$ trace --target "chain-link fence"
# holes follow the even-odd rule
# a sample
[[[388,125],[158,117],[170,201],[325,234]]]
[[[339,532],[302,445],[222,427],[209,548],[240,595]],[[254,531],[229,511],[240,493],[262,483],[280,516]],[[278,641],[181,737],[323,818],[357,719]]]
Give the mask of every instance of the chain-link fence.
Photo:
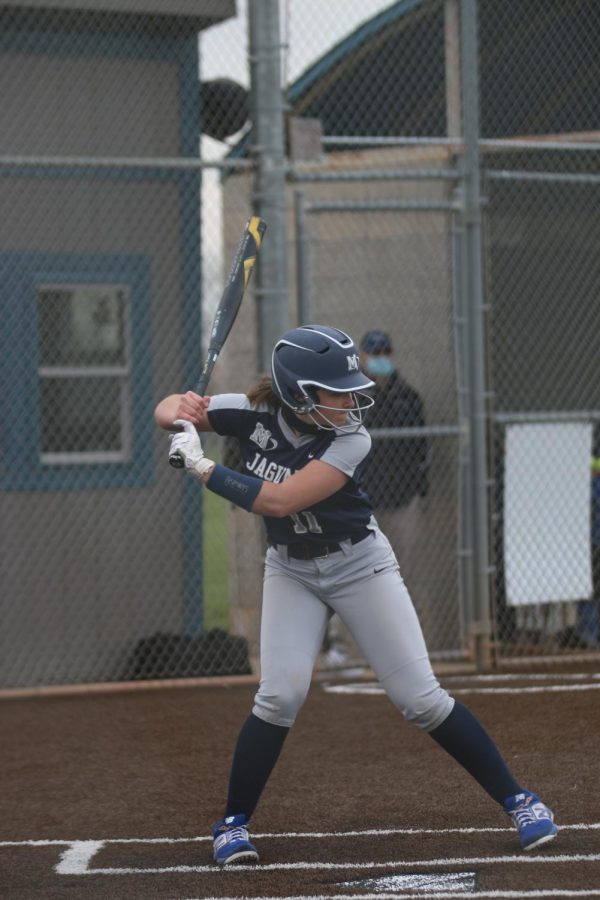
[[[598,324],[598,136],[595,119],[600,12],[594,2],[430,0],[354,4],[344,27],[335,3],[320,6],[319,23],[295,0],[282,6],[280,58],[285,101],[286,169],[278,265],[285,270],[289,325],[311,321],[336,324],[362,343],[362,363],[378,373],[379,400],[370,421],[375,450],[367,480],[377,515],[396,550],[434,659],[473,659],[483,640],[486,660],[584,656],[598,647],[597,496],[599,392],[595,376],[594,326]],[[3,374],[1,460],[3,514],[0,682],[4,687],[256,672],[264,538],[260,521],[183,479],[166,464],[168,440],[153,424],[153,407],[166,394],[194,386],[201,368],[203,339],[244,219],[262,203],[269,167],[249,125],[260,101],[260,82],[244,83],[249,55],[274,52],[247,34],[254,4],[208,3],[128,3],[109,13],[96,3],[1,6],[3,91],[0,161],[5,214],[0,225]],[[211,382],[211,391],[244,391],[262,373],[268,288],[259,271]],[[480,76],[465,61],[473,35]],[[355,652],[335,622],[330,639]],[[206,452],[219,458],[226,450],[216,436]],[[474,191],[473,147],[483,200]],[[472,254],[481,238],[480,264]]]
[[[597,501],[594,496],[594,459],[598,456],[599,392],[597,380],[597,353],[593,336],[600,319],[597,287],[600,273],[595,248],[598,237],[597,215],[600,196],[597,172],[599,153],[550,153],[538,150],[487,159],[489,293],[492,311],[490,327],[494,350],[492,371],[494,496],[495,620],[500,651],[508,656],[582,650],[598,646],[597,565],[598,546]]]
[[[429,161],[422,153],[394,151],[395,164],[413,168],[415,180],[379,175],[391,161],[389,151],[362,151],[362,180],[341,185],[334,174],[331,181],[305,182],[297,193],[298,231],[307,233],[299,264],[305,268],[300,306],[305,321],[334,321],[358,339],[363,366],[374,373],[377,401],[366,422],[375,441],[364,481],[380,524],[395,548],[404,578],[415,601],[432,655],[463,655],[465,647],[457,589],[457,487],[459,422],[455,353],[455,327],[452,290],[452,172],[442,178],[439,169],[447,163],[447,152],[438,153],[440,159]]]
[[[197,485],[182,482],[165,463],[169,443],[153,424],[153,407],[160,397],[195,383],[201,363],[201,171],[197,153],[202,121],[198,73],[198,31],[221,17],[216,11],[191,17],[183,14],[191,3],[166,3],[164,16],[133,13],[134,4],[122,3],[120,12],[101,12],[102,4],[83,3],[66,12],[61,2],[36,11],[27,4],[3,4],[0,63],[3,75],[1,164],[4,215],[0,227],[2,311],[2,610],[0,681],[7,686],[250,672],[245,639],[229,635],[226,563],[216,562],[217,549],[227,543],[226,510],[212,516],[205,550],[202,536],[208,508]],[[222,14],[230,15],[234,5],[223,3]],[[212,233],[216,253],[220,235]]]

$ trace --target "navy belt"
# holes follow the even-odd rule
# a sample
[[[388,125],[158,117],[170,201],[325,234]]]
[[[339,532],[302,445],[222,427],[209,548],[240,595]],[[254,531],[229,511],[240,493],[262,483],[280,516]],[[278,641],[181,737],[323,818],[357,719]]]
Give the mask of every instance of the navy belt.
[[[342,550],[342,543],[334,543],[320,544],[304,542],[294,542],[286,545],[288,557],[296,559],[307,560],[326,557],[331,554]],[[373,533],[370,529],[364,528],[363,530],[349,537],[352,544],[357,544]]]

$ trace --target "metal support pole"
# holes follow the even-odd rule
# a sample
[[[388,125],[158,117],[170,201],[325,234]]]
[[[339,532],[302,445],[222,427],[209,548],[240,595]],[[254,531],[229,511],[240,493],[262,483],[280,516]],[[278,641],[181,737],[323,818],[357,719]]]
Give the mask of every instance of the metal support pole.
[[[492,663],[491,638],[489,541],[488,423],[487,416],[485,318],[482,261],[482,240],[479,151],[479,108],[477,10],[476,0],[461,0],[461,65],[463,92],[463,128],[464,132],[463,191],[464,259],[466,266],[464,284],[467,295],[465,299],[467,345],[466,350],[467,359],[470,480],[469,502],[472,525],[471,534],[473,542],[472,579],[474,594],[475,620],[472,624],[473,649],[478,670],[490,669]]]
[[[460,74],[460,23],[459,0],[444,0],[444,32],[446,91],[446,132],[449,137],[454,138],[460,137],[462,133],[461,81]]]
[[[297,296],[297,319],[298,325],[305,325],[311,322],[309,285],[308,274],[308,242],[306,229],[305,197],[303,191],[295,191],[296,252],[296,274]]]
[[[457,405],[460,428],[458,446],[458,529],[457,540],[459,603],[462,638],[472,637],[472,624],[477,620],[474,598],[472,519],[471,512],[471,463],[470,459],[469,396],[467,316],[465,307],[468,290],[465,277],[468,268],[465,249],[465,230],[462,216],[454,216],[452,225],[453,295],[454,327],[456,369]],[[460,195],[457,191],[455,198],[457,202]]]
[[[261,372],[269,372],[271,349],[278,337],[288,328],[289,314],[288,305],[285,171],[284,113],[281,83],[281,39],[279,25],[279,0],[249,0],[248,4],[252,123],[251,151],[256,164],[253,194],[253,213],[263,218],[267,224],[267,231],[257,266],[255,288],[258,305],[258,367]]]

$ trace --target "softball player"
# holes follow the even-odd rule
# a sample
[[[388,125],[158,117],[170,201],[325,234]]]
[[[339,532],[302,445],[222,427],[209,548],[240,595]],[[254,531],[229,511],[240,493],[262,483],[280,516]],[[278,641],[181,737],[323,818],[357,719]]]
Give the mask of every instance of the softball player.
[[[442,688],[433,673],[418,619],[390,544],[376,524],[368,497],[360,488],[361,471],[372,441],[361,423],[363,410],[374,402],[364,392],[374,384],[360,370],[357,350],[349,335],[328,326],[303,326],[284,333],[272,353],[272,374],[248,393],[200,397],[192,392],[166,397],[155,410],[159,426],[178,433],[171,438],[171,452],[180,451],[187,469],[218,495],[264,518],[269,546],[266,554],[261,629],[261,679],[252,710],[241,729],[234,752],[225,814],[214,830],[214,858],[218,864],[258,862],[258,854],[249,837],[248,824],[307,692],[329,618],[335,611],[345,623],[392,702],[410,722],[427,732],[477,780],[514,820],[524,850],[550,840],[558,833],[551,810],[514,778],[489,735],[471,712]],[[237,437],[246,469],[241,475],[204,457],[197,430]]]

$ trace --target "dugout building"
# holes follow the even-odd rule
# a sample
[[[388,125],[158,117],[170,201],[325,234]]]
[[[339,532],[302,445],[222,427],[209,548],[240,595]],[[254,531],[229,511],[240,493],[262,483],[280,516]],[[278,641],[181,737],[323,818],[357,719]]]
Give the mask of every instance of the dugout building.
[[[198,160],[203,121],[199,77],[199,34],[236,13],[232,0],[11,0],[0,5],[0,174],[4,208],[0,221],[0,290],[2,361],[0,487],[2,493],[0,559],[0,685],[13,686],[125,678],[136,641],[155,632],[198,634],[202,627],[201,525],[198,498],[169,480],[165,439],[153,425],[153,407],[160,397],[196,380],[200,354],[200,169],[168,166],[168,159]],[[186,542],[182,523],[185,506],[194,540]]]

